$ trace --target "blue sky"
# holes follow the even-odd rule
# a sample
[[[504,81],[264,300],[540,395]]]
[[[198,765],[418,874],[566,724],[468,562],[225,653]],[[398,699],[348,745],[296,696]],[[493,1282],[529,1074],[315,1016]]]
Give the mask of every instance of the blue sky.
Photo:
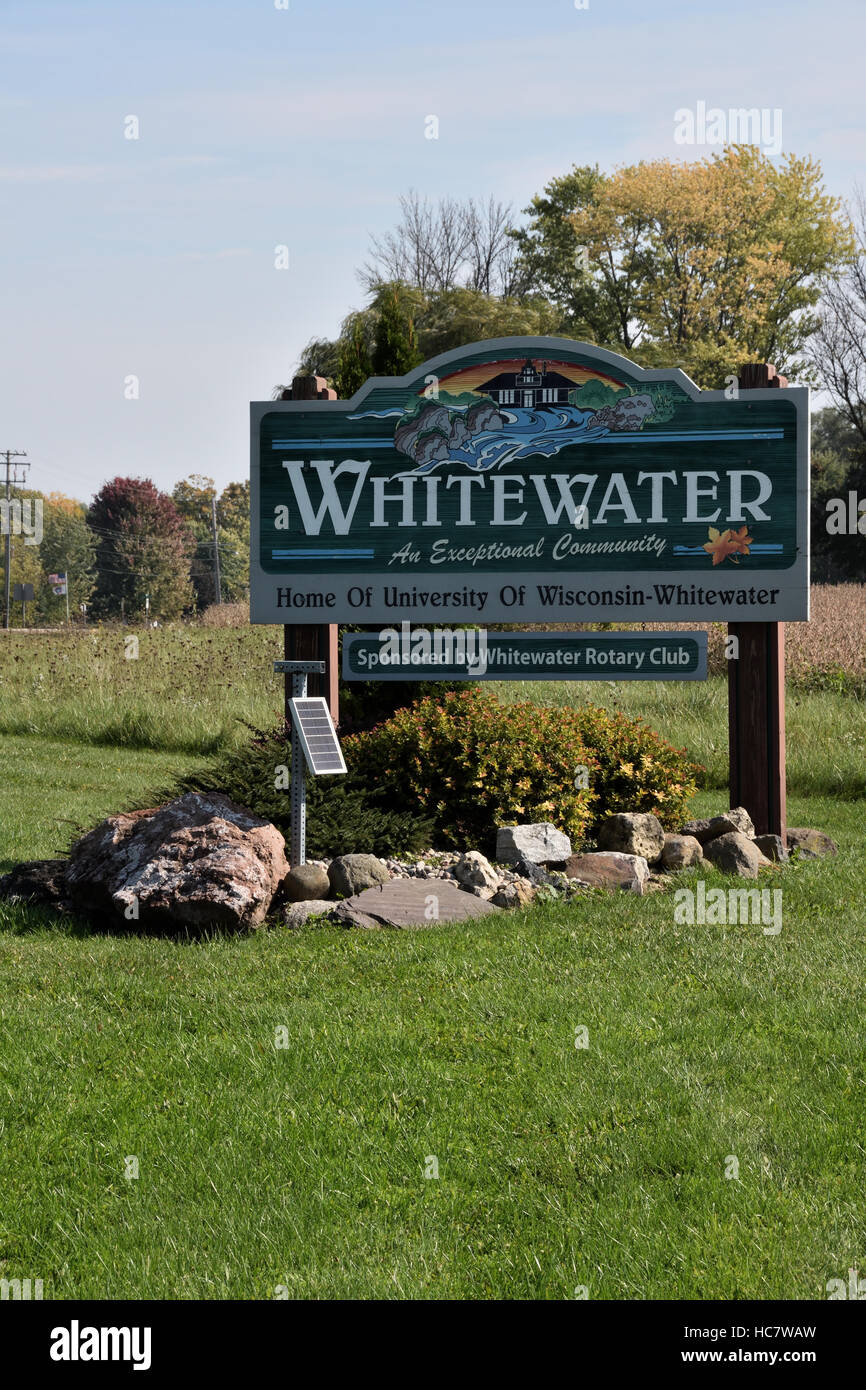
[[[701,0],[590,0],[586,11],[566,0],[422,4],[419,0],[290,0],[287,11],[266,0],[149,0],[145,3],[4,0],[0,12],[0,178],[5,306],[0,383],[0,447],[29,450],[32,486],[62,489],[86,500],[109,475],[146,475],[165,488],[192,471],[213,476],[221,486],[248,473],[248,403],[287,378],[310,337],[334,335],[345,312],[364,300],[355,272],[371,236],[394,226],[399,193],[495,195],[519,207],[575,162],[612,166],[643,158],[704,156],[674,143],[674,111],[694,105],[781,108],[784,150],[820,158],[829,190],[845,198],[866,181],[866,104],[861,63],[866,24],[863,0],[705,3]],[[274,269],[274,247],[289,246],[290,269]],[[124,119],[133,114],[140,123],[139,140],[124,139]],[[124,399],[124,380],[139,377],[140,399]],[[439,117],[439,139],[425,139],[425,116]]]

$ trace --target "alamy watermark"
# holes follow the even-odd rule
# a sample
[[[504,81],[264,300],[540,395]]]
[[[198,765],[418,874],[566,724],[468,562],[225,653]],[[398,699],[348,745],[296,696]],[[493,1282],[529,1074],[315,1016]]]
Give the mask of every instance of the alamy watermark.
[[[368,659],[368,666],[395,667],[420,666],[463,667],[477,675],[486,674],[488,659],[488,635],[486,630],[478,628],[457,629],[443,628],[432,629],[416,628],[413,632],[410,621],[403,621],[399,631],[394,627],[380,630],[380,645],[378,653],[371,653]]]
[[[679,108],[674,114],[674,140],[677,144],[695,146],[723,146],[736,144],[760,146],[772,157],[782,152],[782,108],[732,108],[708,107],[705,101],[699,99],[694,108]]]
[[[28,1278],[23,1279],[17,1278],[9,1279],[0,1277],[0,1301],[35,1301],[43,1299],[43,1278],[32,1279]]]
[[[707,889],[705,881],[700,879],[695,890],[684,888],[675,891],[674,922],[679,925],[762,925],[765,935],[778,935],[782,928],[782,890],[732,888],[727,890],[720,888]]]
[[[10,499],[2,498],[0,502],[0,535],[10,534],[14,536],[24,535],[24,545],[39,545],[43,537],[43,502],[41,498]]]

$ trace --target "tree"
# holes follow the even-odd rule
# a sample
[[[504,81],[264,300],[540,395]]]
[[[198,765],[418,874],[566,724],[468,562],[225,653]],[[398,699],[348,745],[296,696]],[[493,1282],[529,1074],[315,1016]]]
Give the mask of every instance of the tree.
[[[472,197],[462,203],[452,197],[440,199],[435,205],[412,190],[400,197],[401,218],[396,228],[381,238],[371,237],[369,260],[358,274],[362,284],[371,292],[386,283],[400,282],[429,292],[465,287],[500,296],[515,294],[515,249],[508,232],[512,208],[491,196],[486,203],[477,203]]]
[[[369,342],[369,326],[365,322],[362,314],[354,313],[349,315],[343,327],[339,341],[338,364],[335,381],[335,388],[340,399],[350,399],[356,392],[373,373]]]
[[[860,440],[866,443],[866,195],[859,189],[855,197],[853,224],[856,241],[856,254],[838,280],[828,275],[824,281],[820,325],[812,344],[810,354],[813,367],[825,385],[842,417],[856,433]]]
[[[357,364],[357,369],[337,376],[335,384],[340,398],[347,399],[373,374],[398,374],[390,371],[383,373],[374,368],[372,359],[383,309],[391,296],[396,296],[404,322],[411,321],[416,348],[411,365],[472,342],[491,337],[555,335],[562,330],[561,315],[557,309],[539,296],[525,299],[494,297],[479,291],[462,287],[446,291],[426,291],[400,284],[387,284],[377,287],[365,308],[351,312],[343,322],[339,338],[332,344],[333,354],[342,360]],[[306,373],[311,371],[312,363],[304,354],[299,370]],[[314,345],[321,355],[322,343]]]
[[[372,355],[373,373],[378,376],[403,376],[422,360],[418,353],[413,319],[406,309],[405,301],[401,300],[398,286],[390,286],[384,296],[379,312]]]
[[[190,563],[190,576],[195,593],[197,610],[217,600],[213,554],[213,535],[212,504],[216,496],[216,487],[213,479],[204,475],[191,474],[188,478],[177,483],[171,495],[179,514],[183,517],[195,539],[195,550]]]
[[[227,601],[241,601],[249,597],[250,510],[250,488],[248,479],[241,483],[233,482],[228,484],[217,500],[217,514],[219,529],[220,559],[223,595]]]
[[[157,489],[151,480],[117,477],[104,485],[91,502],[87,519],[96,541],[97,580],[92,601],[97,617],[120,617],[122,600],[128,617],[143,616],[146,595],[150,596],[150,614],[164,620],[175,618],[194,601],[189,567],[197,544],[192,530],[171,497]]]
[[[722,386],[744,361],[770,361],[789,376],[805,370],[804,349],[818,322],[815,311],[824,278],[837,274],[850,261],[854,247],[850,226],[839,201],[824,194],[819,164],[792,156],[776,165],[753,146],[731,146],[707,159],[690,164],[659,160],[622,168],[609,176],[586,166],[550,183],[526,210],[532,221],[514,234],[526,280],[560,307],[571,333],[624,353],[646,365],[681,365],[703,386]]]
[[[55,491],[44,498],[43,539],[39,549],[42,575],[39,593],[39,618],[50,623],[65,621],[66,597],[55,595],[48,575],[66,572],[70,613],[78,613],[80,604],[90,602],[96,579],[95,557],[96,545],[94,535],[87,523],[87,509],[84,504]]]

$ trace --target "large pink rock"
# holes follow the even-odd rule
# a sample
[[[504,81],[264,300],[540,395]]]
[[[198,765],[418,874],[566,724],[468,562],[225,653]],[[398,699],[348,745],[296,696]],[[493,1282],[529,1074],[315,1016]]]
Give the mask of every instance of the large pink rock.
[[[272,824],[257,817],[220,794],[191,792],[164,806],[110,817],[73,845],[64,883],[66,894],[77,908],[90,914],[108,915],[135,930],[135,923],[168,931],[180,926],[200,927],[212,924],[239,930],[256,927],[264,920],[277,889],[288,872],[284,838]]]

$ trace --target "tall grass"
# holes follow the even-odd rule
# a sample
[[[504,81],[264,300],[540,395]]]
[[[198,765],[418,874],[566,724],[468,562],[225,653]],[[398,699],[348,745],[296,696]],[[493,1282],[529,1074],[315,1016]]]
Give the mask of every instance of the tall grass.
[[[208,754],[245,739],[244,720],[260,725],[275,723],[281,710],[282,678],[273,675],[272,662],[282,655],[280,629],[248,626],[241,628],[176,627],[130,632],[112,627],[45,633],[10,633],[0,636],[0,734],[33,734],[100,745]]]

